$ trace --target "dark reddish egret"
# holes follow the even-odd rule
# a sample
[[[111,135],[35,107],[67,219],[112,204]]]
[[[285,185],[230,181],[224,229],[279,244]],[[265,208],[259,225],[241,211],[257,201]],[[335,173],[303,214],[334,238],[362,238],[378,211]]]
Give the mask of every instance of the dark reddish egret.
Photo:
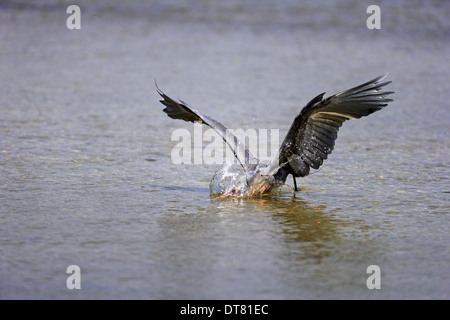
[[[166,95],[157,87],[157,92],[164,98],[160,102],[167,107],[163,111],[171,118],[194,122],[198,121],[214,129],[228,145],[243,168],[246,176],[245,181],[232,186],[223,193],[221,197],[234,196],[255,196],[269,193],[277,187],[283,185],[289,175],[293,175],[295,191],[298,191],[296,177],[304,177],[309,174],[310,168],[318,169],[333,150],[339,129],[345,121],[367,116],[383,108],[392,100],[386,97],[394,92],[380,90],[392,81],[382,82],[387,77],[387,73],[370,81],[350,89],[323,99],[325,92],[318,95],[307,104],[295,118],[277,154],[270,163],[262,163],[252,155],[246,147],[228,130],[222,124],[192,108],[182,101],[177,102]]]

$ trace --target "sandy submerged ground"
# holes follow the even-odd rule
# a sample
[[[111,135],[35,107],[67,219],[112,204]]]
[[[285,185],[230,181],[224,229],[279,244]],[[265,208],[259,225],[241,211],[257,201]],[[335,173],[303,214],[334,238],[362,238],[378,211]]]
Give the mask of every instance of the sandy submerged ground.
[[[449,298],[448,281],[449,266],[448,109],[448,4],[435,2],[426,7],[413,1],[381,3],[381,30],[367,30],[365,6],[351,1],[319,3],[228,2],[223,4],[134,1],[130,4],[109,1],[81,2],[81,30],[68,30],[66,26],[68,2],[43,1],[38,4],[3,2],[0,8],[0,172],[0,298],[5,299],[105,298],[118,299],[285,299],[319,298],[370,299]],[[303,191],[294,194],[290,189],[273,197],[231,200],[211,197],[209,185],[220,165],[173,164],[171,133],[180,127],[193,131],[193,125],[170,119],[164,114],[153,81],[172,97],[182,99],[231,128],[278,129],[282,140],[298,110],[317,94],[326,91],[325,97],[366,81],[388,71],[395,100],[389,107],[367,118],[343,124],[334,151],[321,169],[304,179],[296,180]],[[69,265],[78,265],[81,273],[81,290],[69,290],[66,285]],[[381,290],[369,290],[366,284],[370,265],[381,267]]]

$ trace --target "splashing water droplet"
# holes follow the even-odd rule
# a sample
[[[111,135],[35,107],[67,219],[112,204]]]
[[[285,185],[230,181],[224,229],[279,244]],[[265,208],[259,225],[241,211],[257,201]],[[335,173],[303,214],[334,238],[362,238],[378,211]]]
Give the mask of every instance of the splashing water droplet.
[[[235,186],[239,184],[243,187],[246,187],[246,178],[245,173],[241,170],[237,169],[234,165],[230,164],[225,164],[220,170],[216,172],[210,184],[210,192],[213,194],[222,194],[228,191]]]

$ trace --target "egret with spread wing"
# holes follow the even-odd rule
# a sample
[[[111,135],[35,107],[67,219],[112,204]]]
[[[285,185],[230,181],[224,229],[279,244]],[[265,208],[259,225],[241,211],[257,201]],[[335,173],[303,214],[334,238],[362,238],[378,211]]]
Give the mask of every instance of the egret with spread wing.
[[[385,74],[365,83],[350,89],[323,99],[325,92],[317,96],[308,103],[295,118],[277,154],[269,164],[261,162],[251,154],[247,148],[228,130],[222,124],[192,108],[182,101],[176,101],[167,96],[157,86],[157,90],[163,99],[160,102],[167,107],[163,111],[171,118],[192,122],[199,121],[215,130],[228,145],[243,168],[246,176],[245,183],[239,183],[224,192],[222,197],[233,196],[251,196],[269,193],[279,186],[283,185],[289,175],[293,175],[295,191],[297,189],[296,177],[304,177],[309,174],[310,168],[318,169],[333,150],[339,129],[345,121],[352,119],[358,119],[373,113],[385,107],[392,100],[386,97],[394,92],[381,90],[392,81],[383,82],[387,75]]]

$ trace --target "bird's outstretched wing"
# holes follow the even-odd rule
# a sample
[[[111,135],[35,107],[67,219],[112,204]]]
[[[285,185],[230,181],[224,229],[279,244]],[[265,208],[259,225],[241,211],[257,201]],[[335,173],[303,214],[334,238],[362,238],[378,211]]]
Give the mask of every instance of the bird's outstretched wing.
[[[242,143],[240,143],[236,136],[230,132],[227,128],[217,121],[203,114],[192,108],[186,103],[180,100],[179,102],[172,99],[165,94],[157,86],[157,91],[163,99],[159,101],[167,107],[163,110],[171,119],[179,119],[190,122],[200,122],[207,125],[216,131],[230,147],[235,156],[246,172],[254,170],[257,166],[259,162]]]
[[[392,81],[382,82],[388,74],[384,74],[370,81],[322,100],[324,93],[320,94],[305,106],[294,120],[281,146],[277,157],[273,159],[270,167],[273,175],[278,169],[281,180],[285,180],[287,175],[291,174],[295,177],[303,177],[309,174],[310,168],[318,169],[333,150],[339,129],[346,120],[361,118],[379,110],[386,106],[392,100],[386,97],[394,92],[380,90]]]

